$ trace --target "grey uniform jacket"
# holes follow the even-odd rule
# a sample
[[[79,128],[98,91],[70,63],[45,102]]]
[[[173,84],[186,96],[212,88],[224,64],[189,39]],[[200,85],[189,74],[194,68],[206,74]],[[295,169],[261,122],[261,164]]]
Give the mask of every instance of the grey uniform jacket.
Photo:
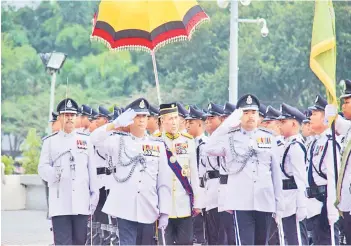
[[[161,213],[169,215],[171,213],[172,205],[171,187],[172,185],[172,171],[168,165],[164,144],[161,140],[157,141],[155,137],[146,136],[142,138],[138,138],[131,135],[115,132],[111,136],[111,133],[106,131],[106,125],[95,130],[91,135],[91,140],[96,147],[105,148],[109,158],[108,163],[111,170],[115,169],[111,176],[114,180],[109,183],[110,192],[102,211],[112,216],[136,222],[149,224],[155,222]]]
[[[99,187],[97,181],[96,168],[92,161],[93,149],[88,135],[74,131],[70,134],[60,131],[49,136],[44,139],[38,167],[38,172],[41,178],[48,182],[49,192],[49,216],[70,215],[84,214],[87,215],[91,213],[91,206],[96,207],[98,200]]]
[[[205,146],[205,150],[208,155],[221,156],[225,157],[225,164],[228,175],[227,184],[221,184],[220,192],[223,191],[222,186],[226,187],[225,195],[219,194],[219,210],[252,210],[266,212],[274,212],[281,216],[284,210],[284,206],[282,192],[281,170],[277,158],[277,149],[276,142],[272,134],[259,128],[249,132],[237,127],[227,134],[210,138],[208,142]]]

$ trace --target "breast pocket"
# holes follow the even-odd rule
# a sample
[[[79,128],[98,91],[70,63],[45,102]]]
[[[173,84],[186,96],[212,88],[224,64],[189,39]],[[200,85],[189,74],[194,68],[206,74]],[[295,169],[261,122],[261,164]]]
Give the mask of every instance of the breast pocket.
[[[88,169],[88,163],[89,159],[88,150],[83,149],[79,149],[76,153],[74,162],[76,171],[76,177],[80,177],[83,179],[88,179],[89,174]]]
[[[267,148],[257,149],[257,156],[259,163],[260,164],[269,170],[271,169],[272,156],[272,152],[271,149]]]
[[[146,170],[152,178],[156,179],[158,173],[158,169],[159,161],[157,157],[147,157],[146,162],[147,160]]]

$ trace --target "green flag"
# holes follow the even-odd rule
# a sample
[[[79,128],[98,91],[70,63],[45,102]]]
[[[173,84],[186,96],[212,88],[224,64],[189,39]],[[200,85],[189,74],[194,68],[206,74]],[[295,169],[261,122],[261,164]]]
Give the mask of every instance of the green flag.
[[[311,46],[310,63],[310,68],[324,85],[327,93],[328,103],[331,104],[337,105],[336,90],[336,47],[335,24],[335,17],[334,12],[333,5],[331,0],[315,0],[315,12],[313,26]],[[332,123],[332,120],[328,122]]]

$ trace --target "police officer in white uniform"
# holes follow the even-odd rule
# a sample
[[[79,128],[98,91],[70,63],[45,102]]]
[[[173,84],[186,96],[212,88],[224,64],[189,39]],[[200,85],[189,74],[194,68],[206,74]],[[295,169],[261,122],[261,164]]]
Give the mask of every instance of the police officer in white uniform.
[[[201,244],[205,244],[206,240],[205,235],[206,231],[205,230],[205,195],[204,178],[205,172],[203,172],[204,168],[200,168],[204,166],[200,162],[202,146],[207,140],[207,136],[205,136],[204,131],[204,115],[202,111],[197,110],[194,106],[189,106],[189,113],[186,118],[187,124],[187,132],[194,138],[195,142],[196,154],[197,166],[199,177],[199,199],[201,199],[201,206],[202,212],[195,217],[193,222],[194,238],[194,243]]]
[[[169,166],[164,143],[160,140],[145,134],[147,123],[147,119],[149,103],[146,99],[140,98],[128,105],[125,112],[120,115],[114,122],[103,126],[94,131],[91,135],[91,140],[96,147],[105,147],[108,154],[108,161],[109,167],[115,182],[110,185],[110,192],[102,211],[103,212],[117,218],[120,241],[120,245],[150,244],[154,244],[154,223],[159,218],[159,228],[165,229],[168,223],[168,217],[171,212],[172,206],[171,185],[172,187],[172,172]],[[121,132],[116,129],[129,127],[129,133]]]
[[[351,144],[351,121],[345,119],[338,115],[335,122],[336,131],[340,134],[345,135],[341,151],[341,163],[338,180],[337,186],[336,203],[337,207],[342,214],[342,218],[340,221],[340,225],[346,238],[346,244],[351,246],[351,166],[350,162]],[[345,89],[344,94],[339,98],[344,101],[342,107],[344,115],[348,115],[351,113],[349,110],[349,105],[351,102],[351,80],[345,80]],[[333,105],[328,105],[325,110],[326,117],[328,120],[328,116],[335,116],[337,113],[337,108]]]
[[[303,138],[299,133],[302,122],[305,118],[304,114],[297,109],[287,104],[283,103],[281,106],[281,115],[279,118],[281,121],[281,131],[286,140],[284,152],[281,163],[282,176],[283,180],[283,191],[285,207],[282,220],[285,237],[288,245],[308,245],[308,239],[306,223],[307,213],[306,201],[307,199],[305,195],[307,183],[306,163],[307,153],[306,148],[303,142]]]
[[[248,94],[240,98],[237,103],[237,110],[229,117],[224,122],[209,139],[205,147],[206,152],[210,155],[225,157],[225,164],[228,175],[220,175],[220,184],[226,184],[228,192],[225,196],[220,196],[221,202],[224,210],[234,212],[236,229],[239,243],[245,245],[262,245],[267,243],[269,228],[273,212],[278,222],[280,220],[284,209],[282,190],[281,172],[276,154],[276,141],[271,133],[256,127],[258,126],[259,116],[258,112],[260,103],[256,96]],[[231,130],[227,127],[233,126],[234,122],[237,126],[240,122],[240,127]],[[223,132],[228,132],[222,136]]]
[[[170,215],[169,224],[166,230],[166,244],[189,245],[193,245],[193,221],[192,216],[195,216],[201,212],[201,199],[199,199],[199,178],[197,168],[195,143],[193,138],[191,135],[179,131],[179,117],[177,103],[172,103],[168,104],[160,104],[160,117],[163,131],[160,135],[176,158],[171,160],[172,164],[178,165],[177,171],[173,169],[172,188],[172,212]]]
[[[178,108],[179,120],[179,132],[183,133],[187,133],[186,125],[186,121],[185,119],[188,115],[189,113],[187,109],[186,109],[182,103],[178,102],[176,102],[177,108]]]
[[[235,245],[234,221],[232,214],[222,210],[219,204],[219,190],[220,186],[219,179],[220,174],[226,175],[226,171],[224,167],[224,158],[219,156],[209,156],[205,151],[201,151],[201,164],[205,166],[206,176],[205,175],[206,199],[206,218],[208,234],[208,241],[210,245],[214,245],[218,244],[223,245]],[[235,105],[226,103],[224,108],[217,104],[210,102],[207,108],[206,121],[208,134],[211,135],[221,124],[225,116],[229,116],[235,109]]]
[[[324,119],[325,115],[324,110],[327,104],[326,100],[320,96],[316,96],[315,105],[309,108],[312,112],[310,124],[312,129],[316,134],[316,139],[311,145],[309,153],[308,184],[307,192],[308,198],[315,199],[319,201],[318,207],[314,211],[313,216],[310,216],[310,223],[312,223],[312,233],[313,243],[317,245],[325,244],[328,245],[332,244],[331,237],[331,228],[333,225],[335,238],[335,243],[338,244],[339,240],[339,232],[337,222],[339,218],[338,212],[334,204],[336,199],[336,189],[334,167],[333,145],[330,128],[325,124]],[[339,148],[337,148],[336,166],[339,166],[340,159]]]
[[[95,167],[92,161],[93,149],[88,136],[75,130],[75,119],[79,105],[72,99],[68,98],[58,103],[57,110],[62,126],[62,130],[51,135],[44,139],[38,167],[38,172],[41,178],[48,182],[49,190],[49,215],[52,220],[54,239],[55,245],[83,245],[86,241],[88,216],[94,212],[98,201],[99,192],[97,182]]]
[[[92,115],[92,108],[84,104],[81,107],[81,126],[80,131],[86,134],[90,134],[89,128],[90,124],[89,116],[90,118]]]
[[[155,107],[151,105],[150,104],[149,110],[150,116],[149,114],[148,119],[147,130],[148,132],[151,136],[154,135],[158,134],[160,132],[159,129],[158,120],[159,114],[159,110]]]

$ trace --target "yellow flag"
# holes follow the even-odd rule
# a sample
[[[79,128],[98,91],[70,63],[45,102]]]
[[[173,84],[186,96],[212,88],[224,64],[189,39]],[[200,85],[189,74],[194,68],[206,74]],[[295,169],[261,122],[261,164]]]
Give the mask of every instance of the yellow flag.
[[[315,12],[313,26],[311,46],[310,63],[310,68],[324,85],[326,89],[327,96],[329,104],[337,105],[336,88],[336,46],[335,23],[335,17],[332,0],[315,0]],[[334,119],[329,119],[330,125]]]

